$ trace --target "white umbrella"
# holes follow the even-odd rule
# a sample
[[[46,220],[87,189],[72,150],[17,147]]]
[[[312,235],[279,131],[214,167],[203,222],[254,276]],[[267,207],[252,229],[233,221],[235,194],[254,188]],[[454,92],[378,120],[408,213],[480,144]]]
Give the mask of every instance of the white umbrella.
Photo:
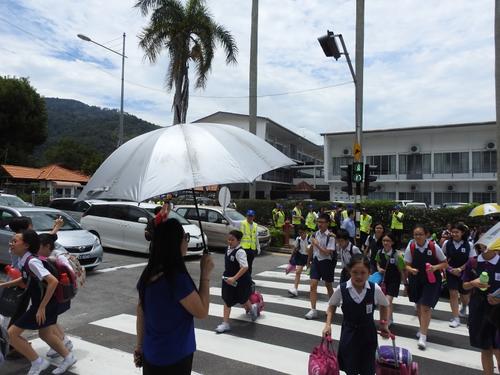
[[[165,193],[209,185],[252,182],[259,176],[274,169],[295,164],[291,159],[257,136],[235,126],[211,123],[196,123],[192,124],[180,124],[153,131],[136,137],[122,145],[109,156],[96,171],[79,196],[77,200],[92,199],[119,199],[141,202]],[[202,232],[201,222],[199,224]]]
[[[292,160],[260,138],[235,126],[211,123],[195,123],[191,124],[179,124],[143,134],[125,143],[111,154],[96,171],[77,199],[120,199],[141,202],[166,193],[208,185],[251,182],[264,173],[278,168],[295,164]]]

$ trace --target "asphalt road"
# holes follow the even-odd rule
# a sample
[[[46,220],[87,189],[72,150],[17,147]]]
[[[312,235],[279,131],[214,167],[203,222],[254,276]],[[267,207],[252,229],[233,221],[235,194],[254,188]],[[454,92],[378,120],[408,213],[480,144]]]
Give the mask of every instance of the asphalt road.
[[[304,290],[298,298],[288,298],[286,290],[290,285],[290,280],[279,267],[288,262],[288,255],[264,253],[254,261],[254,278],[260,291],[268,298],[263,316],[254,324],[238,311],[233,313],[232,333],[225,335],[217,335],[212,331],[221,321],[221,304],[220,291],[213,289],[211,293],[212,308],[208,318],[202,321],[196,321],[198,349],[194,361],[193,370],[197,373],[207,375],[214,374],[261,374],[306,373],[307,357],[314,346],[318,344],[324,314],[315,322],[305,321],[302,316],[308,311],[308,295]],[[72,302],[72,309],[59,319],[68,334],[75,339],[75,353],[79,361],[69,374],[87,375],[101,373],[123,375],[141,373],[131,365],[135,337],[133,323],[137,300],[136,283],[147,260],[145,256],[118,251],[106,250],[103,264],[88,274],[86,285]],[[425,353],[417,351],[414,336],[416,329],[409,323],[396,325],[394,331],[401,339],[400,345],[408,343],[420,367],[420,374],[435,374],[449,372],[459,375],[473,375],[482,373],[477,369],[479,364],[470,359],[479,354],[468,345],[468,338],[462,334],[452,332],[435,330],[429,334],[429,348]],[[27,373],[30,365],[24,358],[7,362],[0,370],[1,375],[17,375]],[[211,280],[211,288],[220,288],[224,263],[223,254],[213,253],[215,267]],[[187,258],[187,268],[195,281],[199,280],[199,258]],[[410,321],[414,318],[413,307],[406,305],[396,306],[396,311]],[[473,368],[458,366],[457,355],[464,357],[464,361],[473,364]],[[445,311],[435,311],[436,318],[447,321],[449,317]],[[35,333],[30,333],[26,336],[39,348]],[[320,294],[320,301],[327,302],[327,296]],[[307,289],[307,278],[301,284]],[[45,354],[46,347],[39,354]],[[340,322],[339,316],[334,322]],[[334,330],[340,327],[334,324]]]

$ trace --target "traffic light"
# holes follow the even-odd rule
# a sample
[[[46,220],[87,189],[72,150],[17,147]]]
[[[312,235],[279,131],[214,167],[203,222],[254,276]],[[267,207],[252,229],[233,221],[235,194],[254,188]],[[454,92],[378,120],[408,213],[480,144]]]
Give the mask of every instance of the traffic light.
[[[339,49],[336,43],[335,37],[333,32],[327,30],[327,34],[318,38],[318,40],[324,52],[325,56],[330,57],[334,57],[337,61],[341,56],[341,54]]]
[[[354,162],[353,165],[353,176],[352,174],[353,181],[354,183],[359,184],[363,181],[363,172],[364,174],[363,167],[363,163],[361,162]]]
[[[371,174],[371,172],[375,171],[378,167],[374,165],[372,165],[366,164],[364,169],[364,195],[367,196],[371,192],[375,192],[376,190],[375,186],[370,186],[370,183],[374,182],[377,180],[377,176]]]
[[[352,179],[353,165],[351,164],[349,165],[344,165],[340,166],[341,172],[341,181],[342,181],[346,182],[346,186],[342,186],[341,190],[349,195],[352,195]]]

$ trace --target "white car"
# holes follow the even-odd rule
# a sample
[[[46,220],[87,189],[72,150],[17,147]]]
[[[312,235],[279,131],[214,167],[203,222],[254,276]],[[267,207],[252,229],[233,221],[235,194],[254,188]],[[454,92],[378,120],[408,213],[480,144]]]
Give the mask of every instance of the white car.
[[[134,202],[115,201],[111,202],[94,202],[88,210],[82,216],[80,223],[83,227],[100,238],[103,247],[125,250],[143,253],[149,253],[149,243],[145,238],[145,230],[148,220],[154,217],[154,210],[158,205],[147,203],[138,204]],[[177,219],[183,226],[185,232],[190,234],[190,238],[187,255],[201,255],[203,252],[203,243],[200,230],[197,226],[192,224],[184,218],[171,210],[169,217]],[[205,234],[205,241],[207,244],[207,239]]]
[[[428,208],[426,203],[424,202],[409,202],[403,207],[407,208],[422,209],[426,209]]]

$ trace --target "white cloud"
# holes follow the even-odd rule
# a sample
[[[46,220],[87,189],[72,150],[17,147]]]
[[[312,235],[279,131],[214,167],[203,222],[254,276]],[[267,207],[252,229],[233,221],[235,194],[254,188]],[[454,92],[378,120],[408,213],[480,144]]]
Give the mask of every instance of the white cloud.
[[[493,2],[486,0],[469,1],[465,0],[409,0],[395,1],[366,1],[365,18],[364,129],[494,120],[494,77]],[[170,125],[172,93],[165,92],[163,83],[167,61],[164,57],[154,66],[143,60],[143,52],[139,49],[137,36],[147,21],[134,7],[135,0],[94,0],[63,2],[56,0],[6,0],[0,4],[0,75],[29,76],[32,83],[42,95],[77,99],[92,105],[119,107],[121,63],[120,57],[75,37],[82,32],[100,43],[116,39],[108,45],[121,51],[121,33],[127,33],[125,76],[125,111],[160,125]],[[261,0],[259,11],[259,95],[297,91],[333,85],[351,80],[350,73],[344,58],[335,61],[325,57],[316,39],[328,29],[343,34],[353,62],[355,57],[355,1],[285,0]],[[207,4],[216,20],[232,32],[239,46],[238,66],[225,66],[222,50],[218,50],[206,91],[192,90],[188,118],[193,120],[217,111],[248,113],[248,100],[244,98],[209,98],[223,96],[247,97],[249,55],[251,2],[247,0],[208,0]],[[280,96],[261,97],[258,101],[258,114],[270,118],[316,142],[321,142],[320,132],[354,130],[354,89],[352,84],[327,89]]]

